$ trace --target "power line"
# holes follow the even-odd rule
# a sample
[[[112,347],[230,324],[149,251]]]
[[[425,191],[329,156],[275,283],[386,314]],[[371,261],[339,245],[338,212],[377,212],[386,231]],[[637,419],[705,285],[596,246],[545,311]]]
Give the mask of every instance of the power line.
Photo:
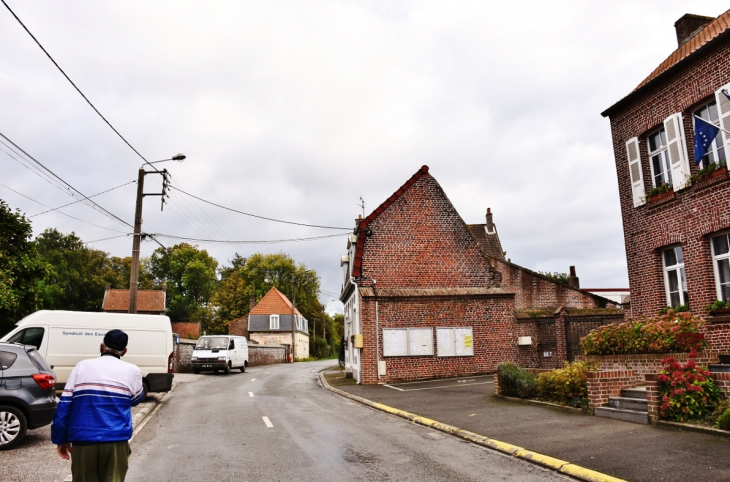
[[[44,214],[49,212],[56,211],[63,208],[84,201],[83,200],[79,200],[54,208],[27,217],[31,218]],[[88,197],[89,199],[106,193],[136,182],[137,181],[133,180],[132,181],[125,183],[107,190],[95,194]]]
[[[184,191],[176,186],[172,185],[171,188],[200,201],[223,209],[259,219],[280,223],[301,226],[325,229],[344,230],[351,231],[352,228],[337,227],[329,226],[316,225],[276,219],[253,214],[245,212],[221,205],[204,199]]]
[[[126,233],[128,234],[124,234],[116,236],[109,237],[91,241],[85,242],[83,243],[86,244],[87,244],[99,242],[108,240],[115,239],[122,237],[127,237],[133,233]]]
[[[159,170],[154,166],[143,156],[118,132],[76,85],[36,38],[8,5],[5,0],[0,0],[24,29],[63,75],[88,104],[115,133],[147,164],[151,166],[155,171]]]
[[[208,243],[231,244],[273,244],[289,242],[303,242],[323,239],[337,237],[346,236],[343,234],[334,234],[314,237],[272,240],[224,240],[204,239],[184,237],[159,233],[155,233],[154,236],[158,236],[164,238],[178,239],[180,240]]]
[[[87,221],[80,219],[65,213],[59,211],[58,213],[68,217],[92,226],[111,231],[120,233],[124,233],[121,231],[91,223]],[[49,206],[46,205],[5,185],[0,182],[0,185],[13,192],[31,201],[48,208]]]

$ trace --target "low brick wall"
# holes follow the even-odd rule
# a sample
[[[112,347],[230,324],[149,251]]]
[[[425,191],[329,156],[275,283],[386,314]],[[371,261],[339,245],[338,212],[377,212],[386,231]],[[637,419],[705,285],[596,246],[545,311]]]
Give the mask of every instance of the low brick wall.
[[[705,335],[705,338],[714,350],[718,350],[723,353],[730,353],[730,316],[723,316],[721,317],[710,317],[706,318],[707,324],[703,327],[702,331]]]
[[[576,356],[576,361],[596,362],[599,366],[599,371],[609,371],[613,370],[626,371],[634,371],[633,382],[635,386],[643,385],[645,375],[650,374],[658,374],[662,369],[661,360],[668,357],[672,357],[682,364],[688,361],[688,353],[666,353],[664,354],[615,355],[582,355]],[[707,366],[710,364],[717,364],[719,361],[719,350],[707,350],[698,353],[695,363],[700,366]]]
[[[278,345],[273,346],[269,345],[265,345],[249,344],[249,366],[257,366],[286,363],[286,352],[285,347]],[[175,346],[175,358],[173,366],[173,372],[178,373],[191,373],[192,369],[190,364],[190,360],[192,353],[197,341],[181,339],[180,344]]]
[[[636,376],[634,370],[607,370],[605,371],[594,371],[586,373],[587,383],[587,391],[589,402],[589,408],[592,409],[606,405],[611,397],[619,397],[622,389],[630,388],[637,385]]]

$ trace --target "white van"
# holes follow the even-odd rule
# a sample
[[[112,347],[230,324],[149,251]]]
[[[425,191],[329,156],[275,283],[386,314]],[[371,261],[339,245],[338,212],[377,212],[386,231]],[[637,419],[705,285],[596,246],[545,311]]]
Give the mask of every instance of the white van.
[[[121,329],[129,336],[128,351],[123,360],[138,366],[142,373],[145,391],[158,392],[170,391],[172,382],[173,342],[171,324],[168,316],[88,312],[56,311],[43,310],[28,315],[16,324],[16,328],[6,335],[0,340],[34,346],[55,372],[57,381],[56,387],[60,390],[65,384],[71,371],[79,361],[100,356],[99,349],[105,334],[112,329]]]
[[[212,370],[215,372],[222,369],[228,375],[232,369],[239,368],[241,372],[245,372],[248,365],[248,347],[246,338],[241,336],[217,335],[201,336],[194,349],[191,359],[191,365],[194,373],[198,374],[202,370]]]

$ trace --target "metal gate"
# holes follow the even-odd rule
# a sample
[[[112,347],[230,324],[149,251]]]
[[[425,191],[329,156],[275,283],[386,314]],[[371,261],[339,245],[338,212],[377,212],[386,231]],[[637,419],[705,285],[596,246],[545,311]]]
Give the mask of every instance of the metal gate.
[[[585,316],[567,317],[565,321],[566,347],[566,356],[568,361],[574,361],[576,355],[583,355],[580,345],[580,339],[585,336],[594,329],[605,325],[623,322],[624,318],[623,314],[617,315],[601,315]]]
[[[540,355],[544,352],[552,352],[556,351],[557,347],[556,321],[553,319],[548,320],[543,320],[537,321],[537,342]]]

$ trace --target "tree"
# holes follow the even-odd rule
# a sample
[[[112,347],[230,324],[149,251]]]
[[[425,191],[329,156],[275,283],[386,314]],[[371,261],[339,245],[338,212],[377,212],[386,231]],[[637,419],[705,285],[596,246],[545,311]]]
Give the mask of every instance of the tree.
[[[87,247],[75,233],[64,234],[50,227],[36,238],[35,243],[42,259],[50,266],[42,282],[43,290],[43,308],[48,309],[79,311],[101,311],[106,286],[110,271],[110,265],[107,253]]]
[[[168,299],[168,314],[172,321],[197,322],[202,323],[207,317],[207,305],[215,291],[217,283],[216,270],[218,262],[205,251],[186,243],[181,243],[169,248],[159,248],[155,250],[150,259],[149,266],[155,285],[160,288],[163,283],[167,283]]]
[[[19,210],[13,212],[5,201],[0,200],[0,264],[0,334],[7,333],[18,320],[39,309],[41,301],[41,281],[45,274],[47,268],[46,264],[38,255],[37,248],[31,240],[32,232],[31,224]]]
[[[111,288],[120,289],[128,289],[129,287],[132,257],[110,257],[108,261],[108,271],[105,277]],[[155,288],[154,280],[149,268],[150,262],[150,258],[141,258],[139,262],[138,275],[139,289],[150,290]]]
[[[553,272],[554,273],[549,272],[545,272],[539,271],[538,274],[542,275],[562,285],[568,286],[569,282],[569,273]]]

